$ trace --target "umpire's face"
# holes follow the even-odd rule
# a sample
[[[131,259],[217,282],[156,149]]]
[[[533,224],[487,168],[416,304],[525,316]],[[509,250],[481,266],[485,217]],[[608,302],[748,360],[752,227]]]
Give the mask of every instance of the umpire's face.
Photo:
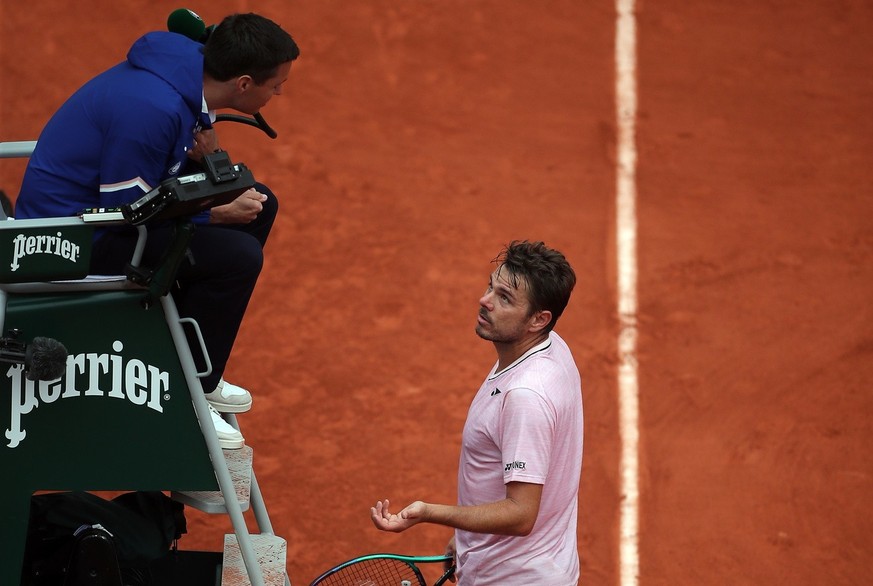
[[[260,111],[270,100],[275,95],[281,95],[283,86],[288,79],[292,62],[289,61],[279,66],[275,75],[261,84],[256,84],[250,76],[243,76],[237,80],[238,91],[234,101],[233,109],[251,115]]]

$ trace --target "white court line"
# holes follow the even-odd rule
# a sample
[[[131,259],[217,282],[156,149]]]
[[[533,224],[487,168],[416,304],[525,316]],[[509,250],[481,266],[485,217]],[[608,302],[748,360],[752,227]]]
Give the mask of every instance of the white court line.
[[[615,52],[616,70],[616,102],[618,131],[617,150],[616,236],[618,287],[618,312],[620,323],[618,346],[620,362],[618,374],[619,400],[619,419],[621,439],[620,571],[620,586],[636,586],[639,582],[638,530],[639,526],[639,479],[638,456],[639,433],[637,351],[637,271],[636,166],[635,125],[637,110],[636,65],[636,29],[634,0],[616,0],[617,19]]]

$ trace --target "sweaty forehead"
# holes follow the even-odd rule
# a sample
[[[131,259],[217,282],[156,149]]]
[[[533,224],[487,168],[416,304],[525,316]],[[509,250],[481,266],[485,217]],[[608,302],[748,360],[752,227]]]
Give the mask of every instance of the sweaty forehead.
[[[527,292],[527,283],[525,279],[514,273],[503,265],[501,265],[491,274],[495,284],[500,284],[509,289],[519,292]]]

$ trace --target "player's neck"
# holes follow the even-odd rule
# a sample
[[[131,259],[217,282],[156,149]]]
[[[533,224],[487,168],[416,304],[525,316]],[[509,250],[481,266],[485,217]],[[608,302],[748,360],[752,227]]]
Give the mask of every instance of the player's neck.
[[[493,342],[498,356],[498,364],[495,372],[500,372],[512,364],[531,349],[537,346],[546,340],[549,336],[548,332],[543,332],[511,342]]]

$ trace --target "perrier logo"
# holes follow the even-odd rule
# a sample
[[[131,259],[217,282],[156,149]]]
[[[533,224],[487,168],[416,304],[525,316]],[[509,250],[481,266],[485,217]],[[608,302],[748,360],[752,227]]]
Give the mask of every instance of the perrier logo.
[[[169,392],[169,373],[135,358],[127,359],[120,354],[124,348],[123,342],[116,340],[112,346],[113,353],[83,353],[67,356],[65,375],[54,381],[31,381],[25,377],[23,365],[13,365],[5,373],[11,384],[10,426],[5,432],[9,448],[16,448],[25,438],[27,433],[23,425],[23,417],[31,413],[41,405],[85,397],[103,397],[109,400],[119,400],[129,402],[132,406],[147,408],[159,413],[163,412],[162,397]]]
[[[20,260],[33,255],[51,255],[65,259],[75,263],[78,259],[80,254],[80,248],[78,244],[63,237],[60,231],[55,235],[30,235],[18,234],[13,240],[13,257],[10,267],[13,272],[18,270],[20,266]]]

